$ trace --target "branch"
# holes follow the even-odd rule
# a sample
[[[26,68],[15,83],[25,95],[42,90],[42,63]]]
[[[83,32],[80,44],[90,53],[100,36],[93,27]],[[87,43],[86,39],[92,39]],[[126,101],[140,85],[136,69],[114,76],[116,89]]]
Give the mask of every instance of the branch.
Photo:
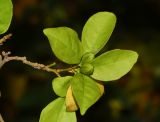
[[[0,122],[4,122],[3,118],[2,117],[0,113]]]
[[[0,58],[1,58],[0,61],[1,59],[0,67],[6,63],[10,61],[16,60],[14,61],[20,61],[27,65],[28,65],[36,69],[44,70],[45,71],[55,73],[59,78],[60,76],[60,72],[64,72],[66,71],[71,73],[75,73],[75,68],[76,70],[77,66],[69,67],[71,68],[61,69],[54,69],[50,68],[50,65],[47,66],[43,64],[32,62],[27,60],[26,57],[12,56],[8,56],[12,53],[10,52],[4,52],[3,50],[2,55]],[[3,55],[3,60],[2,58]]]
[[[4,122],[3,118],[2,117],[0,113],[0,122]],[[0,92],[0,98],[1,96],[1,90]]]
[[[3,45],[4,42],[6,42],[6,40],[11,39],[9,38],[13,35],[11,34],[7,34],[9,35],[6,35],[2,38],[0,40],[0,45]]]

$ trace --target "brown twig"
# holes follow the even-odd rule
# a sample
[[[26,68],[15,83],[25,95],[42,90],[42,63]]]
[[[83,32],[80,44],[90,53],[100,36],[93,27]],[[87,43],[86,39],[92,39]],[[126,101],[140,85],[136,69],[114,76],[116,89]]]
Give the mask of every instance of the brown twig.
[[[3,118],[2,117],[0,113],[0,122],[4,122]],[[1,91],[0,93],[0,98],[1,96]]]
[[[0,122],[4,122],[3,118],[2,117],[0,113]]]
[[[3,45],[4,42],[6,42],[6,40],[10,39],[12,35],[13,34],[10,34],[6,35],[2,38],[0,40],[0,45]]]
[[[65,69],[56,69],[58,70],[56,71],[60,73],[61,72],[69,71],[67,72],[74,73],[76,68],[78,67],[76,66],[72,66],[74,67],[70,67]]]
[[[3,50],[2,54],[3,60],[2,58],[1,65],[1,66],[10,61],[16,60],[14,61],[19,61],[23,62],[23,63],[28,65],[36,69],[45,70],[43,71],[51,72],[55,73],[59,78],[60,76],[60,72],[65,72],[66,71],[71,73],[75,73],[74,72],[77,67],[75,66],[69,68],[63,69],[53,69],[49,67],[51,66],[47,66],[43,64],[32,62],[27,60],[26,57],[12,56],[8,56],[12,53],[8,52],[4,52]]]

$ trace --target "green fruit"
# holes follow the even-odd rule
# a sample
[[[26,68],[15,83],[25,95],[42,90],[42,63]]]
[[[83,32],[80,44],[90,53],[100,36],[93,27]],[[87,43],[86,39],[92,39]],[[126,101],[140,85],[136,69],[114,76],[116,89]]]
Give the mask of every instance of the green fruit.
[[[81,62],[81,64],[88,63],[90,63],[94,58],[95,57],[93,53],[87,53],[83,55]]]
[[[83,74],[88,75],[92,75],[94,70],[94,69],[93,65],[89,63],[84,63],[86,64],[82,64],[82,66],[80,68],[80,72]]]

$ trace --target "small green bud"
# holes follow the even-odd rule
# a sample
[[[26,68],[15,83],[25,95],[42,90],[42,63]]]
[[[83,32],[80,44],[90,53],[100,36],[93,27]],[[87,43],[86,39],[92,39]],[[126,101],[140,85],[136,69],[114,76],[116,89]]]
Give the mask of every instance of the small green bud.
[[[95,57],[93,53],[87,53],[83,55],[81,62],[81,64],[88,63],[90,63],[94,58]]]
[[[83,74],[88,75],[92,75],[94,70],[94,69],[93,65],[89,63],[84,63],[86,64],[82,64],[82,66],[80,68],[80,72]]]

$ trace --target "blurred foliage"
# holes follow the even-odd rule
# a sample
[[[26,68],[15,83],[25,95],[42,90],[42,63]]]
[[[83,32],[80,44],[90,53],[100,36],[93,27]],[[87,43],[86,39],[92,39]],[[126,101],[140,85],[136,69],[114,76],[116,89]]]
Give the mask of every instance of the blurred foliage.
[[[160,41],[160,1],[156,0],[129,0],[131,1],[123,0],[76,0],[13,0],[14,8],[14,15],[11,27],[8,32],[14,33],[12,39],[5,43],[0,50],[11,50],[12,55],[27,56],[29,60],[41,63],[48,64],[52,63],[54,61],[59,62],[52,53],[48,42],[42,32],[43,28],[49,27],[66,26],[70,27],[81,33],[83,25],[89,16],[99,11],[113,11],[118,17],[116,28],[113,33],[111,38],[104,49],[99,53],[115,48],[136,50],[140,55],[138,63],[134,67],[131,72],[118,81],[106,83],[106,92],[99,102],[94,105],[83,118],[78,115],[78,122],[125,122],[156,122],[160,121],[160,57],[159,53]],[[42,109],[51,101],[57,97],[53,92],[51,82],[55,75],[33,69],[18,62],[10,62],[0,69],[0,87],[2,96],[0,109],[3,117],[6,122],[38,122],[39,116]],[[64,64],[58,63],[58,67],[64,67]]]

